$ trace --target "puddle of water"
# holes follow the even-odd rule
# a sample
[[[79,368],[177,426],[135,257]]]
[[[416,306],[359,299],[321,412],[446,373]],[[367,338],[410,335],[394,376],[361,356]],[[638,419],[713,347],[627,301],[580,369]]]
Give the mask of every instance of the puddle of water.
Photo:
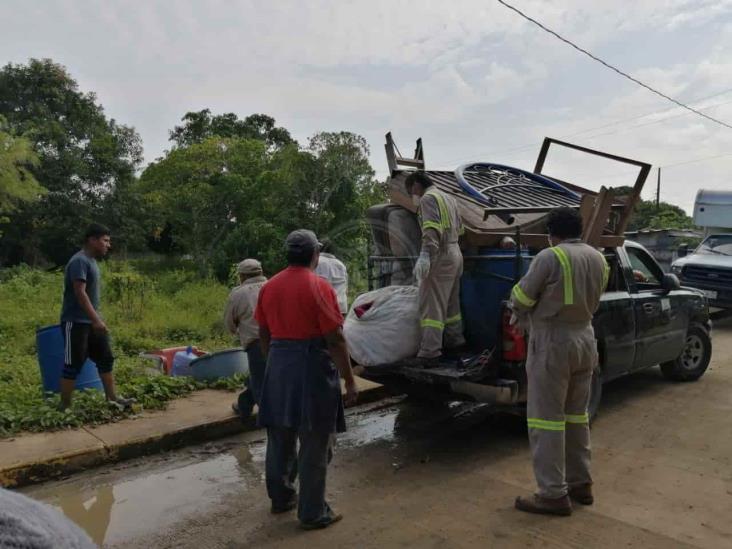
[[[197,509],[205,509],[208,505],[219,502],[233,493],[247,490],[260,482],[261,468],[256,465],[246,445],[211,458],[182,466],[178,464],[168,470],[163,467],[132,478],[106,479],[98,474],[92,479],[66,481],[27,490],[25,494],[51,504],[84,529],[97,544],[116,544],[137,535],[159,531],[171,526],[185,517],[195,516]]]
[[[377,411],[373,413],[356,415],[349,418],[348,425],[348,430],[344,433],[338,436],[338,446],[344,448],[353,448],[380,441],[392,441],[395,436],[395,425],[398,411],[395,407],[389,409]]]
[[[180,522],[207,513],[211,507],[233,497],[266,497],[263,491],[266,445],[262,431],[237,436],[228,440],[180,450],[169,454],[142,458],[107,468],[92,470],[63,481],[51,482],[23,490],[28,496],[50,503],[87,531],[97,544],[121,544],[136,537],[162,532]],[[411,454],[421,458],[426,444],[444,445],[439,442],[445,434],[464,429],[482,416],[469,407],[448,405],[429,407],[398,405],[386,408],[352,413],[347,416],[349,430],[338,438],[338,446],[346,450],[386,443],[396,462],[408,461]]]

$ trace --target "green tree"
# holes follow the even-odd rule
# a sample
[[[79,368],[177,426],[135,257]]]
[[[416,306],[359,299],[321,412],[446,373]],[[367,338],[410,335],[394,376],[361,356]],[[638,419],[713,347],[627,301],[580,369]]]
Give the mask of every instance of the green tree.
[[[175,247],[194,256],[203,273],[213,272],[219,279],[226,279],[234,263],[247,256],[259,257],[269,273],[283,266],[282,242],[288,232],[297,228],[311,228],[322,236],[331,236],[341,249],[365,248],[366,229],[363,220],[365,208],[383,199],[383,189],[374,179],[374,173],[368,162],[368,148],[363,137],[344,132],[316,134],[304,150],[292,143],[273,149],[265,139],[210,137],[199,143],[176,147],[146,169],[140,177],[139,190],[153,215],[149,232],[170,238]]]
[[[35,263],[43,257],[57,264],[63,263],[73,251],[85,224],[93,220],[111,221],[104,218],[109,202],[119,199],[118,190],[133,183],[135,172],[142,160],[142,147],[139,135],[132,129],[106,117],[94,94],[80,91],[77,84],[64,67],[48,59],[31,59],[27,65],[8,64],[0,70],[0,114],[6,118],[9,127],[15,134],[27,136],[40,161],[29,170],[48,191],[36,204],[20,206],[4,226],[5,230],[0,245],[0,262],[9,263],[24,261]],[[119,227],[111,226],[116,234]]]
[[[239,224],[248,224],[248,214],[256,212],[258,218],[267,216],[268,209],[267,202],[259,197],[261,192],[257,184],[270,165],[265,143],[257,140],[211,137],[198,144],[173,149],[163,158],[149,165],[141,176],[138,188],[150,206],[150,232],[161,232],[166,225],[170,225],[172,238],[184,251],[193,255],[203,273],[208,271],[216,248]]]
[[[687,215],[683,209],[677,206],[663,202],[661,202],[657,207],[654,201],[641,201],[636,207],[635,211],[629,226],[629,230],[636,230],[648,228],[653,229],[689,229],[694,227],[693,219]]]
[[[634,231],[642,229],[690,229],[694,227],[693,219],[680,207],[666,202],[660,202],[657,206],[655,201],[640,200],[636,206],[628,227],[628,231]],[[629,196],[632,192],[632,187],[627,186],[612,188],[615,196]]]
[[[7,125],[4,117],[0,116],[0,219],[9,220],[1,217],[16,210],[19,205],[36,200],[44,193],[44,188],[37,182],[31,170],[39,161],[30,141],[22,137],[15,136],[7,131]]]
[[[265,142],[270,149],[277,149],[295,143],[290,134],[286,129],[276,126],[274,118],[263,114],[253,114],[241,121],[235,113],[227,113],[213,116],[208,108],[200,111],[187,113],[182,117],[183,124],[170,131],[170,139],[179,148],[201,143],[210,137],[243,138],[260,140]]]

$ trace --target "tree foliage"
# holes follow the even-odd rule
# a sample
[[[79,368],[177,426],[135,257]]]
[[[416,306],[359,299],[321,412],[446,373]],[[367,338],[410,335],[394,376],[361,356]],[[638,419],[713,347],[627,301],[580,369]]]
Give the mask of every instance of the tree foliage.
[[[47,191],[37,204],[20,206],[11,223],[6,225],[0,248],[0,257],[6,262],[33,261],[42,255],[56,263],[63,263],[77,244],[83,225],[92,220],[102,219],[108,206],[120,189],[132,183],[136,169],[142,161],[142,147],[140,138],[134,130],[106,117],[94,94],[80,91],[77,84],[64,67],[48,59],[31,59],[27,65],[8,64],[0,70],[0,115],[4,116],[11,131],[29,138],[38,157],[38,163],[30,168],[30,172]]]
[[[32,143],[26,138],[15,136],[7,131],[7,124],[4,117],[0,116],[0,217],[17,209],[20,204],[36,200],[44,193],[44,189],[37,181],[30,169],[38,164],[39,160],[32,147]]]
[[[253,114],[241,121],[235,113],[227,113],[213,116],[208,108],[200,111],[186,113],[182,119],[183,124],[170,131],[170,139],[178,147],[185,147],[195,144],[199,144],[209,138],[214,137],[253,139],[265,142],[268,148],[277,149],[295,143],[287,129],[276,126],[273,118],[263,114]]]
[[[683,209],[678,206],[664,202],[660,202],[657,206],[655,201],[640,200],[635,208],[628,227],[628,231],[635,231],[643,229],[690,229],[694,227],[693,219],[687,215]],[[626,186],[614,188],[613,190],[616,196],[628,196],[632,191],[632,187]]]
[[[151,231],[161,235],[167,226],[169,235],[178,248],[194,256],[202,270],[212,269],[219,278],[226,278],[233,263],[247,256],[258,257],[270,273],[283,265],[282,243],[288,231],[304,227],[311,228],[319,234],[338,233],[344,247],[354,244],[364,234],[360,221],[366,208],[381,196],[368,161],[368,148],[363,137],[344,132],[335,134],[320,133],[311,139],[307,148],[302,151],[294,142],[272,151],[265,140],[215,136],[185,147],[176,147],[146,169],[140,178],[139,189],[153,212]]]

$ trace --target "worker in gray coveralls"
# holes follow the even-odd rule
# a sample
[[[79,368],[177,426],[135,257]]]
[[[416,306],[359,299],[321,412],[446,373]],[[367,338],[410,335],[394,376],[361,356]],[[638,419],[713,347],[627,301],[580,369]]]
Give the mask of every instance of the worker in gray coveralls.
[[[608,281],[609,269],[603,254],[580,240],[582,232],[582,220],[578,211],[570,208],[558,208],[549,213],[547,224],[551,247],[543,250],[534,258],[527,273],[512,290],[511,305],[515,313],[513,320],[530,329],[530,341],[526,367],[528,382],[527,418],[534,471],[538,487],[536,495],[516,498],[516,509],[533,513],[568,515],[572,513],[571,500],[588,506],[593,503],[590,469],[590,437],[588,411],[591,379],[598,362],[598,356],[592,320]]]
[[[408,193],[420,199],[418,214],[422,233],[421,252],[414,268],[414,275],[419,288],[419,309],[421,328],[421,340],[417,358],[409,361],[417,367],[432,367],[437,365],[443,353],[443,342],[446,349],[458,349],[466,345],[462,330],[462,321],[460,305],[460,280],[463,270],[463,258],[457,240],[464,231],[455,200],[436,188],[426,172],[418,171],[408,175],[405,183]]]

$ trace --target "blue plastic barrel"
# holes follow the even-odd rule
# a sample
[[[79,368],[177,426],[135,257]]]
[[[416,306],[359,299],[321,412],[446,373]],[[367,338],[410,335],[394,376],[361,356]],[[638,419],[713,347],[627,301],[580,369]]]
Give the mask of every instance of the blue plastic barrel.
[[[466,259],[464,263],[464,271],[461,281],[461,304],[464,332],[468,344],[472,347],[483,349],[493,348],[497,342],[501,320],[501,302],[509,298],[516,272],[516,250],[481,248],[478,255],[487,257],[478,259]],[[526,273],[530,261],[528,251],[522,251],[521,256],[519,277]],[[496,275],[510,279],[499,279]]]
[[[61,376],[64,364],[64,342],[60,324],[36,330],[36,337],[37,351],[43,386],[45,392],[59,392]],[[103,390],[103,386],[94,361],[87,360],[77,378],[76,383],[76,389],[87,389],[91,388]]]

